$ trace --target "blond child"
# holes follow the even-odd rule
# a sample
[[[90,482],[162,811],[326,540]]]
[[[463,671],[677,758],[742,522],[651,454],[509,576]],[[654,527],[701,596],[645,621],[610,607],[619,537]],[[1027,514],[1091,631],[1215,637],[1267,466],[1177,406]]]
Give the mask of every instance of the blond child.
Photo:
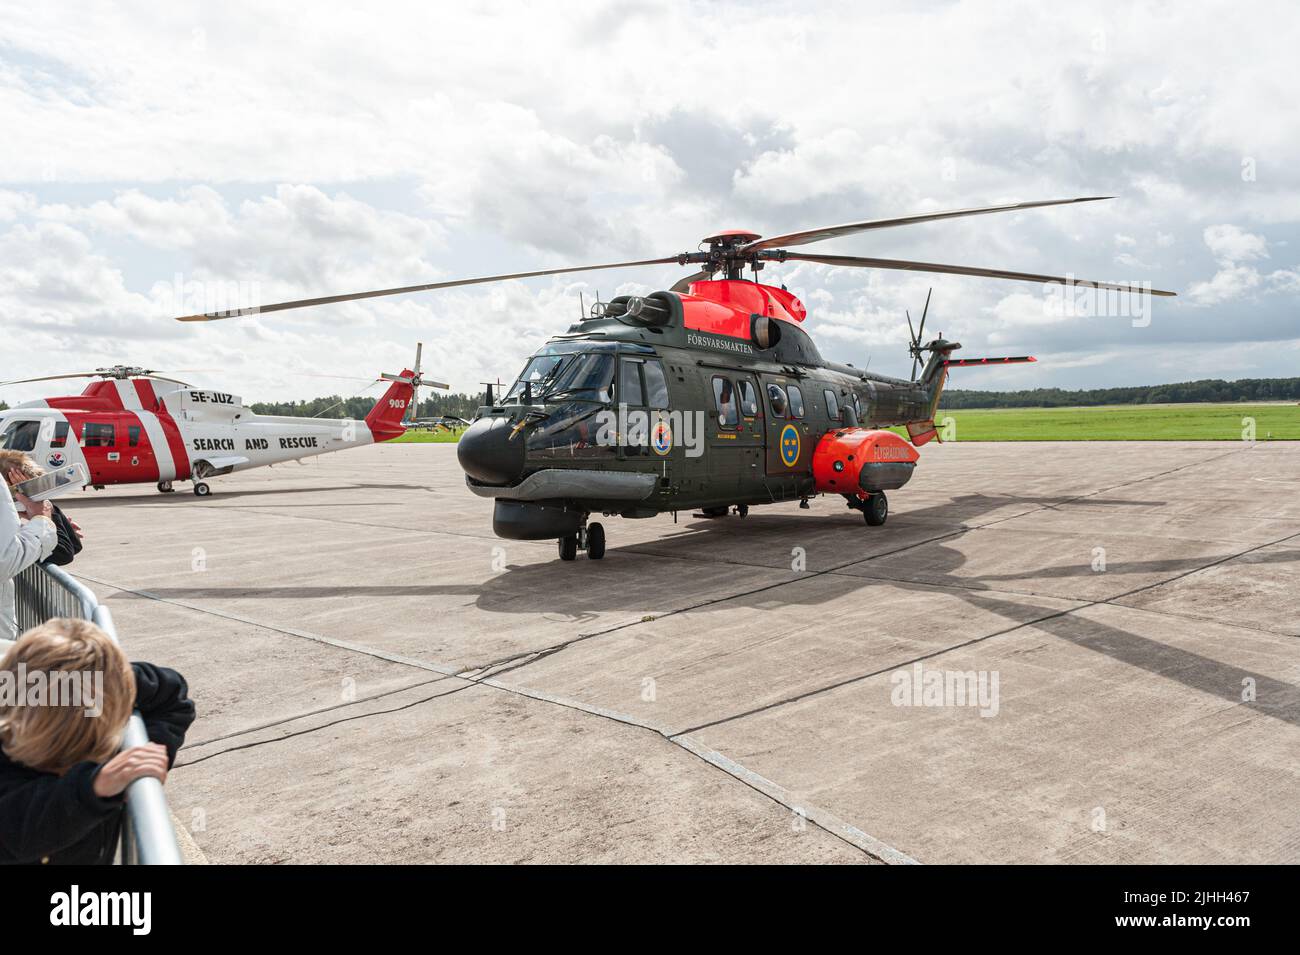
[[[184,679],[175,671],[145,663],[129,663],[116,643],[92,622],[56,618],[21,635],[0,662],[0,863],[106,864],[113,862],[128,783],[145,776],[164,780],[195,713]],[[132,708],[141,711],[151,743],[118,752]]]

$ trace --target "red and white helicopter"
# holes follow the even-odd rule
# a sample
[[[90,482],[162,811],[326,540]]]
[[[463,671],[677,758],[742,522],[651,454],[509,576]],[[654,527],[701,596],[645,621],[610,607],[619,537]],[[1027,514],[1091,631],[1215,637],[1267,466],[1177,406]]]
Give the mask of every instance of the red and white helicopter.
[[[417,346],[415,367],[398,375],[384,374],[377,379],[392,382],[363,420],[259,415],[246,408],[238,395],[198,388],[148,369],[120,365],[89,372],[7,381],[0,385],[83,377],[94,378],[81,394],[27,402],[0,413],[0,447],[26,452],[40,465],[52,468],[84,463],[92,485],[155,483],[160,492],[172,492],[174,481],[192,481],[194,494],[206,497],[211,491],[207,478],[393,439],[404,433],[408,410],[414,415],[420,386],[448,389],[449,385],[426,378],[420,369],[422,346]]]

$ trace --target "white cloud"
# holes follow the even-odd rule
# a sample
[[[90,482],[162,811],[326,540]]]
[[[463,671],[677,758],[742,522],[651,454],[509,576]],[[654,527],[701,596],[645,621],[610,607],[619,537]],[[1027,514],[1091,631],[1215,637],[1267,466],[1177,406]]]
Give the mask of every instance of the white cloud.
[[[56,371],[85,359],[222,366],[223,381],[256,397],[307,397],[320,383],[290,381],[285,370],[368,374],[395,366],[421,337],[458,388],[515,372],[526,350],[568,325],[577,310],[576,290],[669,284],[685,270],[670,267],[363,302],[196,328],[169,324],[172,279],[251,286],[270,300],[413,283],[444,277],[683,252],[718,227],[744,226],[771,233],[832,222],[1006,200],[1117,193],[1117,202],[894,229],[827,244],[825,250],[1157,283],[1188,294],[1162,303],[1144,338],[1176,358],[1230,332],[1245,341],[1291,341],[1298,269],[1260,265],[1300,236],[1300,138],[1287,113],[1300,25],[1285,4],[1264,5],[1245,18],[1224,3],[911,7],[641,2],[513,7],[391,5],[381,19],[362,7],[302,3],[62,8],[1,3],[0,173],[14,188],[0,190],[0,323],[42,347],[22,360]],[[1044,307],[1040,288],[970,278],[771,265],[764,278],[787,282],[813,306],[809,325],[828,356],[895,373],[907,371],[905,307],[916,312],[933,284],[932,324],[974,351],[1017,348],[1062,356],[1110,355],[1137,334],[1125,319],[1088,323]],[[1096,363],[1065,357],[1059,382],[1088,384],[1101,374],[1147,380],[1156,367],[1138,358]],[[1282,373],[1285,349],[1242,350],[1258,373]]]
[[[1229,224],[1208,226],[1203,233],[1205,243],[1217,260],[1226,264],[1231,264],[1260,259],[1268,258],[1267,243],[1263,236],[1247,232],[1237,226]]]

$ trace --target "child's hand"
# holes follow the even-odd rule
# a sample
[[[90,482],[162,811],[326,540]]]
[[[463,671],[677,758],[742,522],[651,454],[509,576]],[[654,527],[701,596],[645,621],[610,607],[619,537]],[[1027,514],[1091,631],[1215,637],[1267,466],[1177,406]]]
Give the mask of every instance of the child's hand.
[[[93,792],[102,799],[118,795],[134,780],[145,777],[153,777],[164,783],[167,775],[167,752],[164,746],[156,743],[151,743],[122,751],[103,765],[96,775],[93,784]]]

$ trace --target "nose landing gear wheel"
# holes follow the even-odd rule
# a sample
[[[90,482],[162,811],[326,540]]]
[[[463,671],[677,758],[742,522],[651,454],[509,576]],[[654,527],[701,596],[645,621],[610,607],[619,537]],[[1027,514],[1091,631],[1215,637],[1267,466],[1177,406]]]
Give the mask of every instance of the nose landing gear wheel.
[[[606,540],[603,526],[599,523],[591,523],[587,529],[586,549],[588,558],[592,560],[600,560],[605,556]]]
[[[576,535],[568,535],[558,538],[558,546],[559,556],[562,561],[571,561],[575,560],[578,552],[578,540]]]
[[[880,526],[886,523],[888,515],[888,503],[885,494],[881,492],[877,492],[870,495],[862,506],[865,522],[870,526]]]
[[[210,495],[211,491],[210,486],[205,482],[196,482],[193,487],[193,491],[196,496],[203,497]]]
[[[172,481],[160,481],[157,485],[157,490],[161,493],[172,493],[174,489]]]

